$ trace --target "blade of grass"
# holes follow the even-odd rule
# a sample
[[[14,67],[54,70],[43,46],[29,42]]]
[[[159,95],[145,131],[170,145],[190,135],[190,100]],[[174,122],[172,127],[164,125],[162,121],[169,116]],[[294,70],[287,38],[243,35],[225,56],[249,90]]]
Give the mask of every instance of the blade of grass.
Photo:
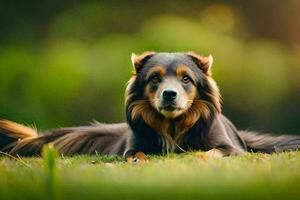
[[[42,150],[42,154],[44,161],[45,164],[47,168],[46,185],[47,197],[49,200],[53,200],[54,198],[54,188],[56,165],[55,161],[58,154],[57,150],[54,147],[52,143],[50,143],[45,145],[44,145]]]
[[[31,168],[31,166],[30,166],[22,160],[19,156],[17,157],[12,156],[12,155],[5,152],[0,151],[0,154],[4,155],[14,160],[15,160],[20,163],[29,168]]]

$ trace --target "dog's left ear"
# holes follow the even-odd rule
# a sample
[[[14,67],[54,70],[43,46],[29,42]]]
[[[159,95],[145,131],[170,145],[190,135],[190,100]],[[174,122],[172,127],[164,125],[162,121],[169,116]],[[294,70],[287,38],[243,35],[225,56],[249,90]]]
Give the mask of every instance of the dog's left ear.
[[[186,54],[191,57],[194,61],[205,74],[210,75],[211,75],[211,69],[213,61],[213,59],[212,55],[207,56],[209,57],[204,57],[197,54],[193,52],[187,52]]]
[[[138,73],[141,69],[143,65],[144,64],[146,64],[144,63],[156,53],[154,52],[145,52],[139,55],[137,55],[133,53],[131,54],[131,58],[132,64],[135,69],[136,73]]]

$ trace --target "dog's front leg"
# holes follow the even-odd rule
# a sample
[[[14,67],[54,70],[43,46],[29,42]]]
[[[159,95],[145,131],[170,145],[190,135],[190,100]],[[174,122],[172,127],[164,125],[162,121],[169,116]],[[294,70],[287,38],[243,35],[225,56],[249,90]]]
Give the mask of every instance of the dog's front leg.
[[[214,148],[210,150],[205,152],[205,153],[208,157],[219,158],[225,157],[228,156],[235,156],[240,155],[244,153],[244,151],[238,148],[236,148],[230,145],[222,145],[222,146],[215,148]]]
[[[217,158],[221,158],[225,156],[223,152],[220,150],[216,148],[214,148],[210,150],[205,152],[205,155],[208,157]]]
[[[135,150],[128,150],[125,152],[125,156],[126,162],[134,164],[141,164],[148,163],[150,159],[146,156],[143,152]]]

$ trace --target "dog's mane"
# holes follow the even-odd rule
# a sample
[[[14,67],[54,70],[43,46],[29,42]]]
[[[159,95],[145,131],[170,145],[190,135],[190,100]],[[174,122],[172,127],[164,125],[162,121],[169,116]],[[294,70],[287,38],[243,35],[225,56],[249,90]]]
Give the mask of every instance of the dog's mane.
[[[149,100],[145,99],[143,95],[143,86],[141,86],[138,80],[138,74],[134,74],[128,82],[125,93],[125,105],[127,116],[127,120],[129,124],[133,124],[138,121],[141,120],[156,131],[157,133],[161,135],[168,149],[174,149],[174,143],[179,145],[183,143],[184,135],[198,122],[207,125],[210,123],[217,113],[221,113],[221,109],[222,99],[218,88],[216,82],[212,79],[210,75],[204,75],[202,84],[197,84],[197,89],[198,95],[188,110],[180,116],[171,120],[166,118],[155,110],[151,105]]]

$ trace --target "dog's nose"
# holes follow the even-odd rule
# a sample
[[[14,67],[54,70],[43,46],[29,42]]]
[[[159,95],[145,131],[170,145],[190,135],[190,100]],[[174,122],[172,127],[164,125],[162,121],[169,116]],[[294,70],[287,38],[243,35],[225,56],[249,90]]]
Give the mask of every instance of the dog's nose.
[[[162,94],[163,98],[163,100],[170,102],[175,100],[177,96],[177,92],[173,90],[164,90]]]

